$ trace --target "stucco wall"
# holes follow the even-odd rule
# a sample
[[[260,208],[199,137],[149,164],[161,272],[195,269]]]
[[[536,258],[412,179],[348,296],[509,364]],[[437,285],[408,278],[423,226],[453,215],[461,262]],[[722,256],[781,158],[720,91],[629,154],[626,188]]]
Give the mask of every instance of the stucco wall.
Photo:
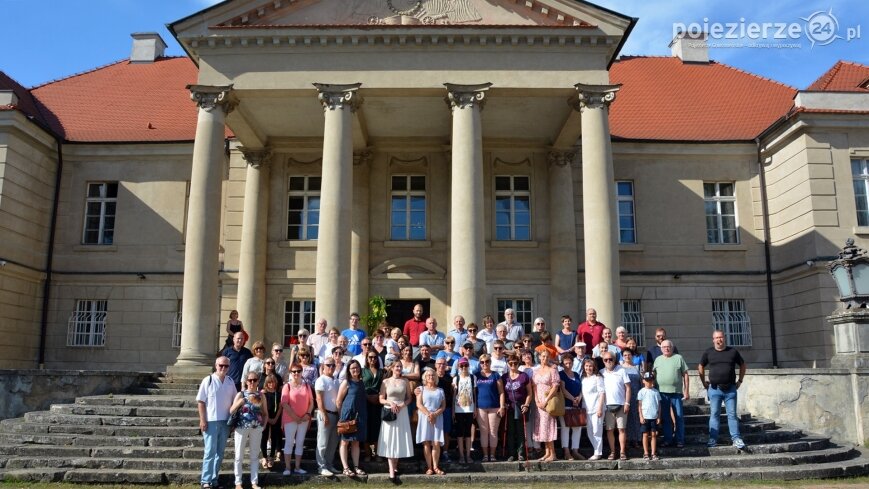
[[[3,392],[3,401],[0,405],[0,419],[19,417],[29,411],[47,410],[52,403],[61,403],[72,402],[77,397],[82,396],[121,393],[138,384],[154,378],[155,374],[147,372],[81,371],[49,370],[0,370],[0,392]]]

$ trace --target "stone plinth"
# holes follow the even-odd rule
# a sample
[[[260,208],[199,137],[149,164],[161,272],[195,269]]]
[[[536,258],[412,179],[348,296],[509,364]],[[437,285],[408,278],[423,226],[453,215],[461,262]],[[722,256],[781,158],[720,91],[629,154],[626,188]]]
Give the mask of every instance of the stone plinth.
[[[826,319],[833,326],[834,336],[835,353],[831,361],[831,366],[835,368],[869,368],[869,310],[863,309],[837,311]]]

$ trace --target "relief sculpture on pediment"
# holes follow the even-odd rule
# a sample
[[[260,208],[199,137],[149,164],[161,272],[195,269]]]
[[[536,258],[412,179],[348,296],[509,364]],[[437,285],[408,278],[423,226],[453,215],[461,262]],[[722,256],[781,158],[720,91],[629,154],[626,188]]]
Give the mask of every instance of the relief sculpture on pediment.
[[[457,24],[481,21],[482,17],[473,4],[473,0],[381,0],[386,9],[383,16],[374,15],[368,18],[369,24],[403,25],[424,24]]]

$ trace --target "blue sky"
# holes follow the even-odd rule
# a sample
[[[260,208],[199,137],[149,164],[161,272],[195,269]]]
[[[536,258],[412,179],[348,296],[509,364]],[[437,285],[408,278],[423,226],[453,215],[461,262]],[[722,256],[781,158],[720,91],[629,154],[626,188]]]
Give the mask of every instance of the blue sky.
[[[768,0],[764,2],[743,0],[718,1],[670,0],[666,2],[650,0],[594,0],[597,4],[640,19],[621,54],[629,55],[670,55],[668,44],[672,37],[674,23],[722,24],[725,34],[733,23],[738,28],[752,24],[770,23],[768,38],[751,39],[745,36],[734,39],[710,39],[712,43],[738,44],[742,47],[711,47],[711,59],[803,89],[841,58],[869,65],[869,3],[864,0]],[[33,86],[129,57],[131,32],[158,31],[169,45],[168,55],[184,54],[164,25],[218,2],[214,0],[0,0],[0,12],[5,19],[0,34],[0,44],[3,48],[0,69],[26,86]],[[804,20],[819,12],[832,14],[838,23],[836,30],[828,15],[816,14],[815,38],[820,41],[812,47]],[[778,25],[802,29],[797,39],[773,39]],[[775,47],[747,47],[748,43],[779,46]],[[846,40],[849,30],[860,38]]]

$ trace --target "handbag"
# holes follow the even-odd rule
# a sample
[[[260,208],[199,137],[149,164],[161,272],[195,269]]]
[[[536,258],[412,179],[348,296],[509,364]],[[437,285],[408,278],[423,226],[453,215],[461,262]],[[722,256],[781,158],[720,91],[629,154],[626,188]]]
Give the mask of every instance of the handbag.
[[[342,435],[346,435],[356,433],[358,429],[357,419],[355,416],[353,419],[342,421],[337,421],[337,433]]]
[[[558,387],[553,387],[559,390],[556,394],[550,398],[545,407],[545,411],[552,416],[565,416],[565,402],[563,394]]]
[[[231,413],[227,421],[227,426],[234,430],[240,422],[241,416],[241,407],[235,411],[235,412]]]
[[[397,413],[393,412],[391,408],[383,406],[381,412],[381,419],[384,421],[395,421],[397,418]]]
[[[585,408],[572,408],[574,407],[565,409],[564,420],[566,427],[581,427],[587,425],[587,414]]]

